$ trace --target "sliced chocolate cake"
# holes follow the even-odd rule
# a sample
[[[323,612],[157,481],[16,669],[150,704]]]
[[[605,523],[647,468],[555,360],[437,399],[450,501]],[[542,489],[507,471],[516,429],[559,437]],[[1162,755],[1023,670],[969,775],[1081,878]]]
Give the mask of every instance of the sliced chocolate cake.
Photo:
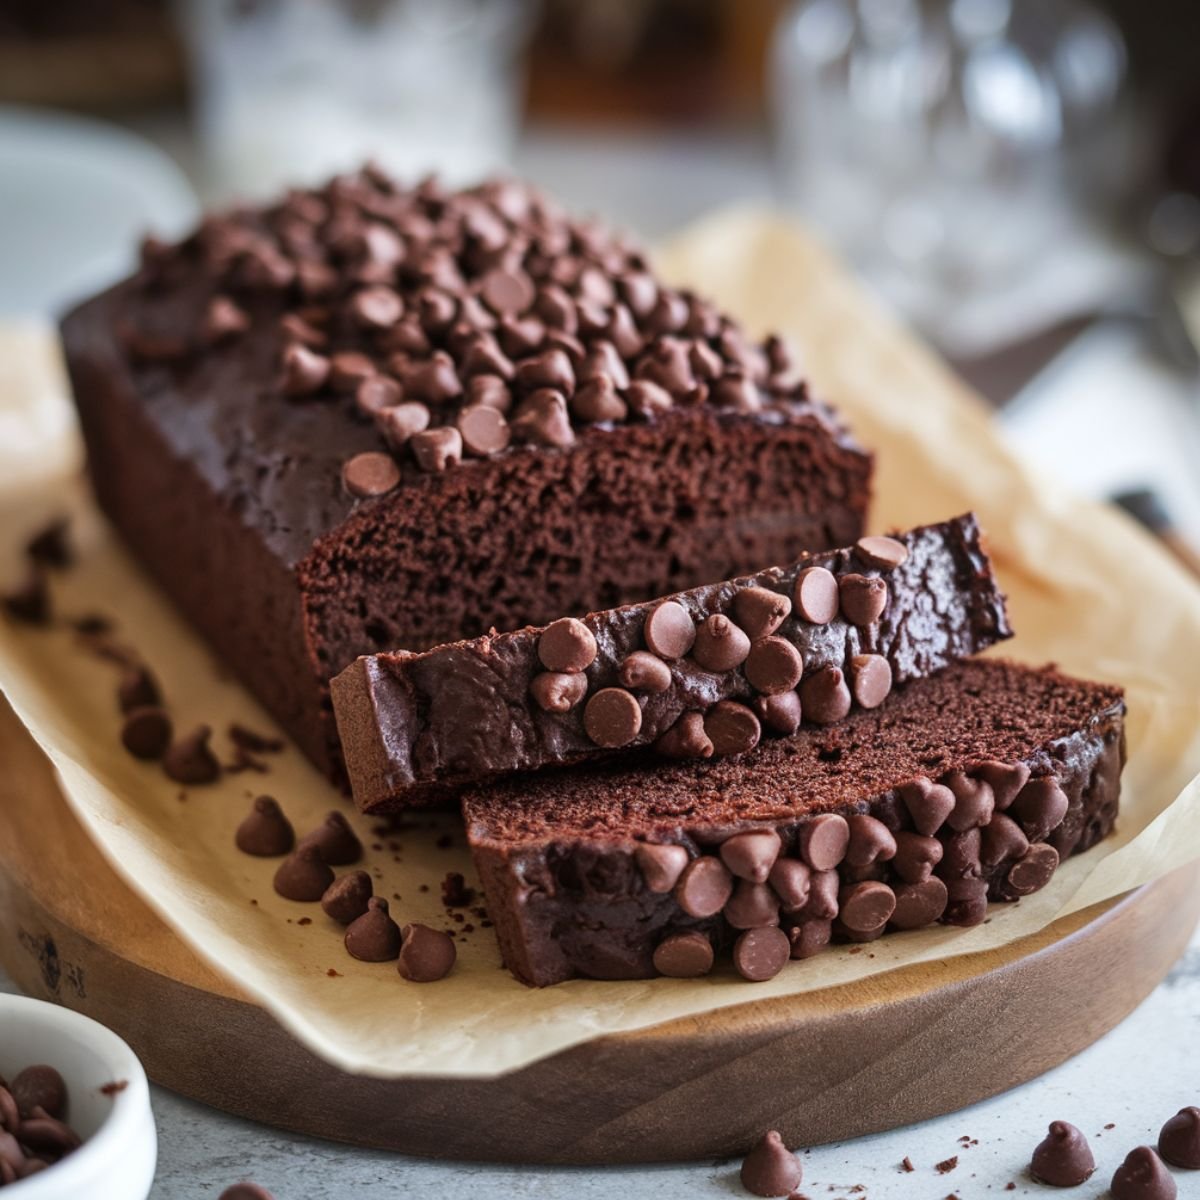
[[[791,565],[576,619],[450,644],[419,654],[389,652],[360,659],[334,679],[332,695],[356,802],[367,812],[431,802],[468,782],[506,773],[604,758],[642,747],[668,758],[700,758],[752,750],[762,735],[791,735],[803,722],[829,725],[855,708],[875,708],[896,684],[931,673],[1011,635],[1005,611],[973,514],[890,538],[869,537],[846,549],[804,556]]]
[[[209,218],[179,246],[147,241],[139,274],[68,314],[62,337],[99,502],[134,552],[189,618],[316,762],[336,772],[339,754],[326,681],[360,655],[398,646],[409,650],[660,595],[852,541],[862,533],[872,464],[831,411],[812,396],[791,350],[777,337],[757,344],[707,300],[657,281],[640,249],[589,221],[571,221],[539,192],[508,181],[451,194],[432,181],[409,190],[370,169],[270,205]]]
[[[519,776],[467,789],[463,803],[469,838],[507,966],[525,983],[544,986],[576,976],[612,979],[703,974],[724,951],[746,979],[769,978],[790,958],[807,958],[835,939],[862,941],[939,921],[968,926],[985,920],[988,901],[1014,900],[1043,888],[1063,857],[1088,849],[1109,832],[1116,817],[1124,752],[1122,691],[998,660],[956,664],[936,676],[903,685],[878,709],[859,709],[839,724],[765,742],[752,754],[654,766],[625,761]]]

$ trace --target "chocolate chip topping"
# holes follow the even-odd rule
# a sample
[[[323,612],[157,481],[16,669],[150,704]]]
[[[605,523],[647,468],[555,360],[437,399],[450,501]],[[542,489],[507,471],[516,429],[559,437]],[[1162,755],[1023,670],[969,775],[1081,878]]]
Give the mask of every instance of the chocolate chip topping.
[[[420,470],[428,472],[441,472],[461,462],[464,444],[462,435],[457,427],[441,426],[413,433],[409,439],[408,444]]]
[[[769,696],[756,696],[752,702],[752,707],[765,728],[780,735],[789,736],[799,729],[802,717],[802,708],[799,695],[795,690]]]
[[[877,654],[861,654],[853,657],[850,664],[851,691],[854,699],[861,707],[871,709],[879,706],[890,693],[892,685],[892,670],[887,658]]]
[[[879,862],[891,861],[897,851],[897,843],[892,833],[884,823],[876,818],[865,814],[852,814],[847,820],[849,840],[845,856],[845,862],[853,868],[865,868]]]
[[[839,898],[839,921],[849,932],[864,934],[882,930],[894,913],[897,903],[895,893],[885,883],[874,881],[864,881],[842,889]]]
[[[732,895],[734,880],[732,874],[719,858],[709,855],[702,855],[689,863],[682,873],[674,889],[674,896],[681,909],[690,916],[700,919],[714,916],[720,912]]]
[[[908,548],[901,542],[893,538],[882,536],[864,536],[855,543],[855,553],[868,567],[884,571],[891,570],[901,565],[907,560],[909,553]]]
[[[597,651],[596,641],[590,629],[580,620],[573,618],[561,618],[547,627],[540,636],[538,644],[538,655],[543,665],[550,671],[563,672],[579,672],[585,670],[594,661]]]
[[[52,1118],[61,1118],[66,1111],[67,1093],[65,1081],[58,1070],[46,1064],[35,1064],[21,1070],[13,1079],[8,1089],[21,1117],[29,1120],[39,1108]]]
[[[511,440],[512,432],[503,414],[492,406],[477,404],[463,409],[458,418],[457,427],[464,448],[467,453],[480,457],[487,457],[506,449]]]
[[[746,930],[738,936],[733,948],[733,960],[735,968],[742,977],[753,982],[767,981],[777,975],[790,958],[791,944],[786,934],[774,925]]]
[[[896,904],[890,920],[891,926],[898,930],[908,930],[922,928],[940,919],[945,911],[948,901],[947,884],[942,880],[934,876],[917,883],[900,883],[894,889]]]
[[[992,818],[994,810],[994,795],[989,784],[981,779],[975,779],[960,771],[948,773],[941,781],[955,795],[955,806],[946,819],[946,824],[952,829],[960,832],[972,828],[986,826]]]
[[[748,683],[764,695],[781,694],[793,690],[800,681],[803,671],[803,659],[801,653],[788,641],[780,636],[764,636],[753,642],[745,661],[744,670]]]
[[[656,894],[667,894],[674,888],[690,859],[685,847],[673,844],[640,843],[634,851],[635,860],[641,872],[647,889]]]
[[[355,870],[339,877],[330,884],[322,895],[320,901],[323,911],[332,919],[343,925],[349,925],[367,913],[369,901],[373,893],[372,877],[364,870]]]
[[[346,930],[344,941],[347,952],[354,958],[368,962],[384,962],[396,959],[400,952],[401,944],[401,929],[389,915],[387,899],[373,895],[368,901],[366,912],[352,921]]]
[[[698,712],[685,712],[654,744],[655,752],[664,758],[677,759],[710,758],[714,752],[714,746],[705,729],[704,716]]]
[[[643,630],[643,636],[649,650],[661,658],[670,661],[681,659],[691,650],[696,639],[696,627],[686,610],[675,601],[667,600],[657,605],[646,618]]]
[[[1189,1170],[1200,1170],[1200,1107],[1190,1106],[1182,1109],[1163,1125],[1158,1141],[1158,1152],[1165,1161],[1176,1167]]]
[[[810,878],[809,898],[800,916],[806,919],[832,920],[838,913],[838,902],[841,880],[837,869],[814,871]]]
[[[1049,1126],[1048,1136],[1033,1150],[1030,1171],[1036,1180],[1057,1187],[1075,1187],[1086,1181],[1095,1171],[1095,1160],[1086,1138],[1075,1126],[1063,1121],[1054,1121]]]
[[[124,668],[118,684],[117,697],[119,707],[122,713],[127,713],[136,708],[162,705],[162,693],[156,679],[149,669],[141,665],[133,664]]]
[[[1023,763],[1008,764],[995,760],[986,760],[973,765],[968,773],[987,782],[993,791],[995,809],[999,811],[1006,810],[1028,781],[1030,774],[1029,767]]]
[[[836,618],[839,608],[839,587],[837,577],[825,567],[814,566],[802,570],[796,577],[794,592],[795,609],[803,619],[815,625],[825,625]]]
[[[1110,1186],[1112,1200],[1176,1200],[1178,1193],[1177,1185],[1154,1149],[1147,1146],[1140,1146],[1131,1151],[1114,1173]]]
[[[988,886],[984,880],[974,877],[965,877],[944,880],[947,891],[947,904],[942,919],[947,924],[964,927],[974,926],[983,923],[987,916]]]
[[[300,902],[315,902],[320,900],[334,879],[333,869],[323,860],[316,846],[302,844],[281,863],[274,876],[273,883],[274,890],[284,898]]]
[[[402,932],[403,940],[399,955],[398,970],[400,975],[411,982],[421,983],[438,981],[446,976],[453,967],[456,960],[456,948],[453,940],[448,934],[419,923],[404,925]]]
[[[378,452],[365,452],[356,455],[343,464],[342,473],[343,485],[350,494],[359,498],[371,498],[383,495],[395,489],[400,484],[400,471],[391,456]]]
[[[752,642],[773,634],[790,614],[793,602],[785,595],[764,587],[752,586],[739,589],[734,598],[733,604],[734,618]]]
[[[123,747],[134,757],[145,760],[154,760],[162,757],[171,743],[173,728],[169,715],[163,708],[156,706],[146,706],[129,710],[124,717],[120,736]]]
[[[803,908],[808,901],[811,881],[811,870],[805,863],[797,859],[779,857],[772,865],[768,878],[771,888],[779,899],[781,906],[785,912],[794,912]]]
[[[358,862],[362,858],[363,850],[361,842],[342,813],[336,810],[330,812],[322,823],[302,838],[300,846],[315,848],[325,863],[331,866],[348,865]]]
[[[179,783],[195,785],[214,782],[220,774],[220,766],[209,745],[212,729],[207,725],[200,725],[188,734],[178,739],[168,747],[162,757],[163,768],[169,778]]]
[[[940,829],[956,805],[956,798],[951,790],[926,778],[919,778],[899,788],[899,795],[907,810],[917,831],[924,836],[932,836]]]
[[[919,884],[931,877],[934,869],[940,862],[943,856],[943,844],[935,838],[908,831],[899,831],[894,836],[896,851],[891,861],[892,868],[903,881],[910,884]]]
[[[766,882],[781,850],[781,839],[775,830],[751,830],[735,834],[723,841],[719,849],[720,858],[736,877],[761,884]]]
[[[293,343],[285,347],[282,358],[282,387],[285,394],[294,397],[307,396],[320,390],[327,381],[330,370],[330,360],[301,344]]]
[[[1067,812],[1069,805],[1068,798],[1054,776],[1032,779],[1025,785],[1009,807],[1008,814],[1019,823],[1031,841],[1041,841],[1061,823]]]
[[[943,857],[936,870],[940,877],[947,879],[982,876],[981,855],[981,833],[977,828],[973,828],[960,832],[942,832]]]
[[[832,871],[844,860],[850,839],[850,828],[845,818],[837,814],[821,814],[804,823],[798,831],[798,847],[803,860],[816,872]]]
[[[389,445],[395,450],[401,449],[417,434],[427,430],[431,419],[430,411],[427,406],[416,401],[406,401],[384,408],[375,415],[375,423]]]
[[[832,920],[808,919],[788,929],[787,933],[791,947],[790,958],[797,960],[806,959],[815,956],[829,945],[832,935]]]
[[[826,666],[819,669],[802,681],[800,688],[801,705],[805,718],[817,724],[830,724],[844,719],[849,713],[852,701],[850,692],[841,669],[833,666]]]
[[[761,736],[761,724],[751,708],[734,701],[720,700],[705,715],[703,719],[704,732],[712,745],[714,754],[723,756],[743,753],[753,749],[758,743]]]
[[[1053,847],[1045,843],[1036,843],[1030,845],[1026,851],[1009,869],[1005,877],[1007,889],[1018,896],[1030,895],[1042,889],[1050,880],[1059,865],[1059,854]]]
[[[635,651],[622,662],[619,672],[621,683],[628,688],[656,694],[664,692],[670,687],[672,679],[670,667],[660,658],[646,651]]]
[[[242,852],[253,856],[271,857],[289,854],[296,843],[293,827],[274,798],[264,795],[256,798],[250,813],[240,824],[235,835],[235,844]]]
[[[609,687],[599,690],[587,701],[583,716],[584,728],[589,738],[597,745],[609,748],[621,747],[633,741],[639,733],[642,722],[642,711],[637,699],[632,693],[622,688]]]
[[[723,614],[713,613],[695,629],[695,639],[692,648],[692,657],[701,668],[714,673],[729,671],[745,662],[750,651],[750,639],[733,621]]]
[[[739,879],[735,885],[733,894],[725,906],[723,912],[726,923],[734,929],[752,929],[780,924],[780,902],[773,890],[765,884]]]
[[[541,672],[530,681],[530,692],[538,706],[544,711],[559,713],[568,712],[583,699],[587,692],[587,678],[583,673]]]
[[[713,966],[714,956],[713,947],[708,937],[697,931],[688,931],[668,935],[656,948],[653,955],[653,965],[660,975],[675,978],[692,978],[707,975]]]
[[[857,626],[869,626],[878,621],[887,606],[888,598],[888,588],[885,581],[877,577],[849,573],[838,578],[839,598],[841,613],[848,621]]]
[[[1029,848],[1029,841],[1019,825],[1005,814],[995,813],[989,823],[983,828],[980,855],[981,863],[986,867],[991,868],[1006,860],[1015,860],[1021,858]]]

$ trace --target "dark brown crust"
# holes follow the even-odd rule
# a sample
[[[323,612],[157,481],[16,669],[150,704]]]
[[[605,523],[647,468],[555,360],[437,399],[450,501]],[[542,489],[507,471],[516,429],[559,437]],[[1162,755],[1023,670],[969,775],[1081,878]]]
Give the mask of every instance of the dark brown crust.
[[[530,696],[530,681],[544,669],[537,652],[543,628],[530,628],[440,647],[420,655],[386,653],[359,660],[333,680],[333,696],[355,800],[365,812],[425,803],[469,782],[512,772],[600,759],[620,752],[595,746],[584,729],[584,700],[566,713],[545,712]],[[714,613],[732,614],[735,594],[751,585],[791,597],[798,573],[818,565],[836,574],[881,575],[887,582],[891,598],[881,620],[869,626],[856,626],[841,616],[824,625],[812,625],[794,611],[775,632],[802,652],[806,676],[830,665],[848,670],[851,658],[866,652],[886,657],[896,684],[930,673],[1010,636],[1003,598],[994,579],[973,514],[897,536],[909,551],[905,562],[890,571],[875,571],[852,548],[805,556],[792,565],[670,596],[698,623]],[[686,711],[706,712],[720,700],[750,701],[755,694],[742,666],[714,674],[686,657],[672,665],[670,686],[660,693],[640,693],[641,728],[628,747],[649,747]],[[585,673],[589,693],[619,685],[619,666],[630,653],[644,648],[641,629],[658,599],[583,617],[595,638],[598,654]]]
[[[912,683],[879,710],[854,714],[836,733],[807,730],[737,760],[648,770],[622,765],[548,774],[466,793],[464,804],[469,839],[505,960],[518,979],[539,987],[579,975],[600,978],[651,977],[653,949],[666,933],[701,928],[722,946],[732,935],[721,917],[698,920],[685,916],[671,895],[649,893],[632,855],[640,841],[679,843],[694,855],[741,828],[776,828],[788,849],[803,821],[819,812],[870,813],[895,830],[909,823],[895,790],[918,775],[941,776],[987,758],[1026,763],[1034,777],[1055,776],[1070,801],[1065,819],[1046,839],[1062,857],[1084,851],[1106,836],[1115,822],[1124,757],[1123,704],[1119,690],[993,660],[953,666],[937,678]],[[896,739],[922,722],[930,727],[929,742],[915,751]],[[1006,899],[1003,862],[987,875],[991,900]],[[738,805],[738,790],[785,793],[774,802]],[[895,748],[894,769],[858,768],[858,759],[883,759]],[[842,750],[838,770],[819,778],[833,746]],[[795,790],[807,774],[813,781],[814,802],[808,804]],[[992,727],[996,705],[1011,709],[1011,724]],[[976,703],[984,689],[995,703]]]

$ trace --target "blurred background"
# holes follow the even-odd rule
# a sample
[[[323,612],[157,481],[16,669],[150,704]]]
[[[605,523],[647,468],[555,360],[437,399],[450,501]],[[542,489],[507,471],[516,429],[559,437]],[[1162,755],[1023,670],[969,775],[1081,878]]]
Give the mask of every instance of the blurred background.
[[[49,314],[124,271],[140,232],[182,233],[204,206],[269,195],[290,184],[316,181],[371,157],[406,178],[436,171],[457,184],[499,169],[532,177],[576,209],[598,213],[652,241],[723,205],[770,206],[801,217],[1001,410],[1012,439],[1056,474],[1095,494],[1152,492],[1129,501],[1143,517],[1200,535],[1200,5],[1194,0],[53,0],[0,0],[0,319]]]

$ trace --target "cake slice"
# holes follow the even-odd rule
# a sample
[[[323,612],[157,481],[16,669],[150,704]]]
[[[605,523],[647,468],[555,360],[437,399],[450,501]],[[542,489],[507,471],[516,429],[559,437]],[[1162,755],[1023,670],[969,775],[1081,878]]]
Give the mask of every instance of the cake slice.
[[[540,987],[577,976],[614,979],[703,973],[719,952],[732,950],[735,966],[748,978],[768,978],[790,957],[806,958],[836,938],[866,942],[887,931],[943,922],[967,926],[985,920],[987,901],[1015,900],[1045,886],[1061,859],[1090,848],[1111,830],[1116,816],[1124,754],[1122,690],[1000,660],[967,661],[898,689],[880,709],[856,711],[843,723],[765,742],[754,755],[655,766],[620,761],[518,777],[466,789],[463,802],[469,840],[506,964],[522,982]]]
[[[922,677],[1011,635],[1004,608],[973,514],[890,538],[868,537],[847,549],[804,556],[794,564],[587,616],[441,646],[424,653],[387,652],[360,659],[333,680],[333,698],[349,775],[358,806],[368,813],[427,803],[474,781],[518,771],[595,760],[647,747],[668,758],[706,757],[752,750],[762,735],[793,734],[802,722],[828,725],[854,708],[876,708],[895,684]]]
[[[241,679],[318,764],[337,776],[340,758],[327,681],[358,656],[397,646],[412,650],[671,592],[852,541],[863,532],[873,464],[831,409],[813,395],[791,350],[778,338],[757,342],[707,300],[658,280],[638,246],[592,221],[573,220],[537,190],[509,180],[453,192],[430,180],[408,188],[371,168],[263,205],[211,216],[178,246],[146,240],[139,273],[69,312],[61,330],[97,500],[133,553]]]

